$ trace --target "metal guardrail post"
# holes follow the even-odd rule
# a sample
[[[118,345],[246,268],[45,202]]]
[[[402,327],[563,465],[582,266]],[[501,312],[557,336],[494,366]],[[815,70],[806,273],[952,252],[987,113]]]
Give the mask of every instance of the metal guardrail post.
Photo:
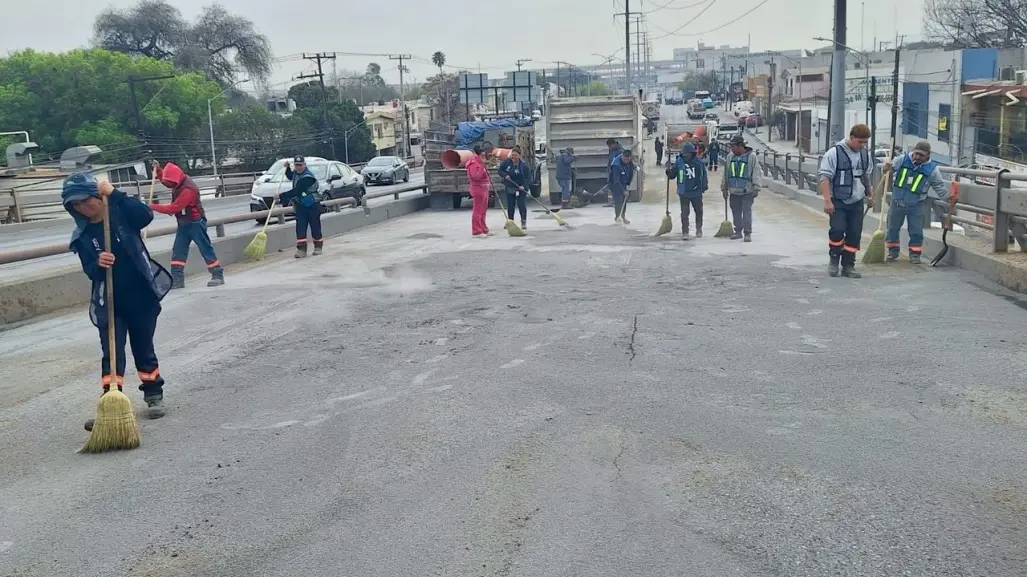
[[[225,231],[225,226],[222,224],[217,224],[215,228],[216,233],[216,237],[220,238],[225,236],[226,232]]]
[[[995,176],[995,206],[993,220],[994,229],[993,242],[993,251],[1004,253],[1008,251],[1009,232],[1010,228],[1009,215],[1002,210],[1003,175],[1009,171],[1002,169],[997,172]]]
[[[798,162],[797,177],[798,181],[797,183],[800,189],[808,188],[808,183],[804,169],[804,157],[802,151],[799,151]]]
[[[791,176],[789,170],[789,166],[788,166],[790,158],[790,153],[786,153],[784,157],[784,178],[785,184],[791,184]]]

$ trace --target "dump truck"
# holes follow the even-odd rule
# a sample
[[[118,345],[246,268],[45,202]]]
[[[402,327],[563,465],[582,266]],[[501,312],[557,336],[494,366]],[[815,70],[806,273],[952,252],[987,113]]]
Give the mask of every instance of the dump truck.
[[[470,186],[465,167],[446,168],[441,160],[446,151],[456,149],[456,136],[450,132],[442,131],[426,131],[424,141],[424,169],[426,189],[429,195],[430,209],[435,210],[455,210],[462,207],[464,199],[470,199]],[[534,141],[534,131],[532,127],[518,127],[509,138],[492,137],[506,147],[519,146],[525,153],[522,158],[534,170],[537,166],[532,152],[535,148]],[[495,156],[488,156],[485,163],[489,170],[494,190],[503,191],[503,184],[497,170],[499,161]],[[541,194],[540,178],[537,173],[530,191],[536,198]],[[494,145],[489,139],[486,149]],[[490,199],[490,207],[494,206],[494,200]]]
[[[709,145],[709,132],[703,121],[691,123],[671,123],[665,125],[666,132],[665,135],[666,149],[669,154],[676,154],[680,152],[683,143],[686,139],[690,140],[696,137],[705,145]]]
[[[654,121],[659,121],[661,104],[658,100],[656,101],[647,101],[642,103],[642,113],[644,117]]]
[[[606,141],[611,138],[617,141],[626,149],[632,148],[639,168],[629,190],[628,201],[639,201],[643,188],[645,155],[643,145],[644,119],[640,102],[635,96],[614,95],[601,96],[558,98],[550,99],[546,116],[547,152],[546,170],[551,203],[559,204],[560,186],[556,179],[556,157],[562,149],[573,148],[576,156],[573,192],[580,199],[583,192],[592,193],[594,201],[606,201],[606,191],[595,195],[606,186],[608,178],[609,153]]]

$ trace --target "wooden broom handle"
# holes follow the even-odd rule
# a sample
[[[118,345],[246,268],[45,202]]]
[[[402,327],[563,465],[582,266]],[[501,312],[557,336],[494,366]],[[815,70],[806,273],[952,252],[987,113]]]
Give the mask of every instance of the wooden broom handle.
[[[105,288],[106,296],[108,331],[108,351],[111,386],[117,386],[117,366],[116,337],[114,303],[113,274],[113,264],[106,268],[106,284]],[[104,232],[104,250],[113,254],[112,245],[112,235],[110,218],[109,199],[108,195],[101,195],[104,208],[103,228]]]

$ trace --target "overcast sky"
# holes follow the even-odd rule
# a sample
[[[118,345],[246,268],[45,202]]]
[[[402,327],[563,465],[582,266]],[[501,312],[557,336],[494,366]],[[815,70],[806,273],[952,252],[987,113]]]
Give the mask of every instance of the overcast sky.
[[[416,80],[423,80],[437,70],[429,63],[432,52],[443,50],[450,64],[499,76],[519,59],[532,59],[531,67],[555,67],[557,59],[583,66],[603,61],[593,54],[609,55],[623,47],[624,39],[623,19],[614,20],[613,13],[624,11],[624,0],[509,0],[504,2],[441,0],[304,0],[297,3],[266,0],[220,0],[223,6],[250,19],[271,41],[275,55],[281,59],[272,82],[283,83],[307,69],[308,64],[293,56],[303,52],[374,53],[406,53],[418,58],[409,66]],[[647,12],[649,34],[654,38],[655,59],[671,59],[673,48],[695,46],[698,42],[744,46],[750,37],[753,51],[819,47],[812,37],[832,35],[833,8],[831,0],[631,0],[632,10]],[[4,53],[29,48],[46,51],[60,51],[89,45],[93,19],[105,6],[131,7],[133,0],[0,0],[0,48]],[[849,0],[849,47],[871,46],[874,35],[885,40],[895,37],[899,3],[904,8],[900,33],[919,40],[923,1]],[[387,81],[398,82],[395,64],[384,56],[339,56],[339,70],[362,70],[372,59],[382,65]],[[209,0],[172,0],[186,17],[192,19]],[[861,9],[866,12],[861,35]]]

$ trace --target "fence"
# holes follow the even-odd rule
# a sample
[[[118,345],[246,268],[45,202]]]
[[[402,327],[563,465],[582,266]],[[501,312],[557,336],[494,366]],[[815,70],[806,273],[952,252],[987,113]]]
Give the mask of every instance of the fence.
[[[959,194],[952,221],[987,232],[993,238],[992,251],[998,253],[1007,252],[1011,243],[1017,243],[1022,252],[1027,252],[1027,187],[1017,186],[1013,183],[1027,182],[1027,173],[1013,173],[1006,170],[990,171],[942,166],[939,170],[951,180],[951,188]],[[818,194],[818,168],[822,155],[815,157],[802,155],[782,154],[771,151],[755,152],[760,159],[763,176]],[[947,208],[947,204],[936,198],[929,197],[936,211]],[[975,219],[959,216],[960,211],[979,216]],[[882,203],[878,203],[872,211],[881,213]],[[925,211],[924,217],[929,221],[932,217],[932,211]],[[890,193],[886,192],[886,200],[890,198]],[[875,179],[881,174],[877,170]]]

